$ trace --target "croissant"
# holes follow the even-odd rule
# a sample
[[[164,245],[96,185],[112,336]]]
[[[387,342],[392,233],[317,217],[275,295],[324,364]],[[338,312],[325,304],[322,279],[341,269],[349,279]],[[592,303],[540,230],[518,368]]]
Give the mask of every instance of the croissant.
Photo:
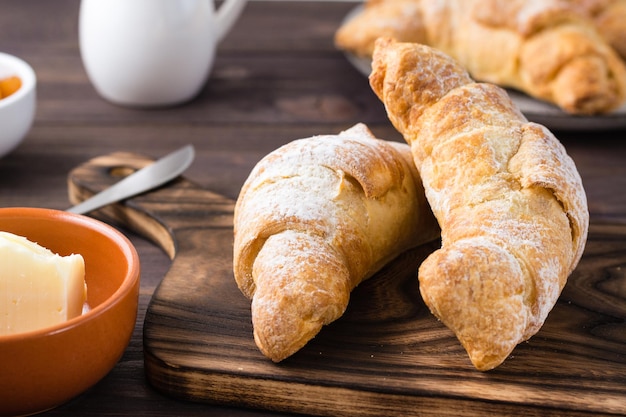
[[[575,164],[559,141],[543,126],[528,122],[511,101],[506,92],[495,85],[474,82],[465,71],[446,54],[423,45],[380,39],[376,43],[370,85],[384,104],[389,118],[410,145],[414,161],[422,179],[427,199],[441,227],[442,246],[423,262],[418,271],[420,291],[426,304],[435,315],[456,334],[477,370],[489,370],[501,364],[517,344],[531,337],[540,329],[581,256],[586,242],[589,218],[584,188]]]
[[[603,37],[618,53],[624,59],[626,59],[626,0],[567,0],[582,14],[592,20],[597,29]]]
[[[618,55],[601,36],[588,18],[584,17],[565,1],[558,0],[370,0],[361,13],[344,23],[335,33],[335,43],[339,48],[361,56],[371,56],[374,41],[379,37],[392,37],[397,40],[425,44],[441,50],[458,61],[475,79],[522,91],[538,99],[552,103],[571,114],[595,114],[611,112],[621,106],[626,99],[626,67]]]
[[[338,135],[319,136],[294,141],[275,150],[257,164],[245,182],[236,203],[234,219],[234,274],[238,287],[251,301],[251,311],[255,342],[262,353],[275,362],[279,362],[299,350],[325,326],[340,317],[346,309],[351,290],[403,251],[439,237],[439,228],[426,201],[421,181],[413,164],[409,147],[405,144],[376,139],[365,125],[359,124]]]

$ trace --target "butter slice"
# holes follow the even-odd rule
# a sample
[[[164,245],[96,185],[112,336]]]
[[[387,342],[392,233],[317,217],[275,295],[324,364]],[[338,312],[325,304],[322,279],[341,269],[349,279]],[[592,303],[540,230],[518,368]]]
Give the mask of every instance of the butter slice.
[[[21,236],[6,232],[0,232],[0,335],[12,334],[34,330],[58,324],[82,314],[86,298],[85,268],[82,256],[78,254],[61,256]]]

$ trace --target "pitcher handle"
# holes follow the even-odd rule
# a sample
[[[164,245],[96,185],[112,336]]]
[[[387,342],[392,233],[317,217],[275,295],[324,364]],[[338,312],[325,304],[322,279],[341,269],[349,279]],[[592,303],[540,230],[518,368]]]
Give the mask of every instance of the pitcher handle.
[[[222,3],[216,13],[216,34],[218,43],[225,37],[243,10],[247,0],[227,0]]]

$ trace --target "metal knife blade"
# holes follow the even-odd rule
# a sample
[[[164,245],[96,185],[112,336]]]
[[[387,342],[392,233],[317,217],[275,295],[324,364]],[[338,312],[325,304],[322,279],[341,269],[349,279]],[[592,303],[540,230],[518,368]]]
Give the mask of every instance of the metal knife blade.
[[[195,151],[193,145],[188,145],[180,149],[171,153],[149,165],[126,177],[110,187],[82,202],[66,210],[73,213],[84,214],[93,211],[106,205],[120,201],[157,187],[175,178],[184,172],[192,162],[195,155]]]

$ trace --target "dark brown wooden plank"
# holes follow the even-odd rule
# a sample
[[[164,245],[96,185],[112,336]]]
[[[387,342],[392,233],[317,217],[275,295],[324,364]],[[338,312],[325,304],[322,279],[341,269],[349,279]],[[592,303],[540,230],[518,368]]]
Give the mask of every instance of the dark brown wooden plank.
[[[173,255],[173,265],[152,298],[144,324],[144,354],[148,380],[160,391],[180,399],[321,415],[403,416],[413,413],[435,415],[472,409],[475,414],[510,412],[520,415],[605,415],[626,413],[626,309],[622,266],[626,260],[626,226],[593,224],[587,251],[542,330],[529,341],[518,346],[509,359],[494,371],[483,373],[474,370],[454,335],[430,314],[419,296],[415,272],[420,262],[437,246],[433,243],[404,254],[354,291],[349,309],[343,317],[326,328],[300,352],[277,365],[264,358],[253,343],[248,300],[239,292],[232,276],[232,220],[233,200],[203,189],[181,178],[161,189],[103,211],[102,215],[153,239]],[[122,154],[100,159],[71,172],[72,194],[80,200],[112,183],[111,170],[118,166],[141,167],[146,161]]]

